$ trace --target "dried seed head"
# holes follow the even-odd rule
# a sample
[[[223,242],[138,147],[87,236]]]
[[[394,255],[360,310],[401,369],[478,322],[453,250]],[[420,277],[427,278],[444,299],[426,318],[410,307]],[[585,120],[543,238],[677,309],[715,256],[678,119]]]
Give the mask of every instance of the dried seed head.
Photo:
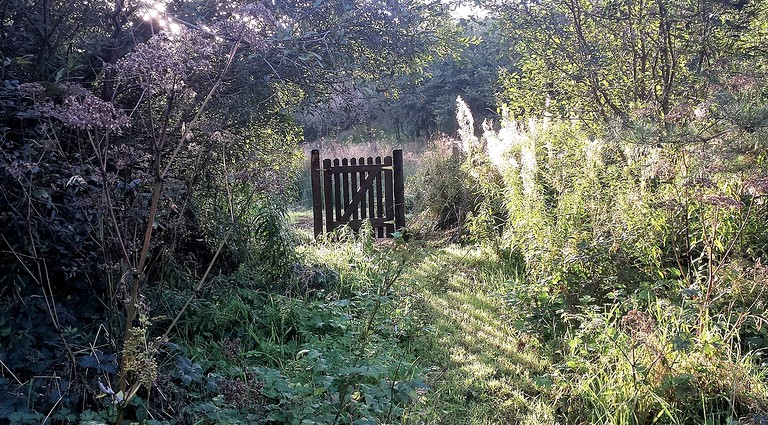
[[[683,187],[690,188],[703,188],[714,189],[718,187],[715,182],[708,178],[700,177],[698,178],[694,178],[686,180],[683,184]]]
[[[761,195],[768,194],[768,176],[762,176],[747,180],[745,183],[745,190],[749,193],[755,195]]]
[[[630,311],[621,319],[620,324],[621,328],[632,337],[636,337],[642,335],[647,335],[653,332],[655,328],[655,321],[648,313],[635,309]]]
[[[701,202],[720,208],[740,208],[744,205],[735,199],[722,195],[708,195],[703,198]]]

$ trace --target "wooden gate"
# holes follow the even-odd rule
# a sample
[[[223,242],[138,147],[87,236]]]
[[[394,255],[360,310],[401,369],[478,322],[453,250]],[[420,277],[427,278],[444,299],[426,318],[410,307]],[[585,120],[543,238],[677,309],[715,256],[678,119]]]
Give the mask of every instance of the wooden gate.
[[[401,149],[393,150],[393,156],[360,158],[324,159],[321,167],[319,150],[311,150],[311,181],[313,197],[314,232],[316,237],[323,233],[323,209],[325,212],[325,231],[330,232],[345,224],[357,232],[365,220],[370,220],[376,238],[391,237],[393,233],[405,226],[404,205],[403,157]]]

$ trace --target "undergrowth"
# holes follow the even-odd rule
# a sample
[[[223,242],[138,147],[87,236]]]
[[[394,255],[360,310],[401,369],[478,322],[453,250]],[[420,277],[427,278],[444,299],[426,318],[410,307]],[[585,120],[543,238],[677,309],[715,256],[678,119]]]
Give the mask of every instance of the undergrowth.
[[[344,228],[317,241],[286,226],[291,216],[274,204],[254,202],[240,214],[250,225],[239,229],[207,228],[206,237],[221,244],[226,267],[204,270],[189,266],[201,251],[166,257],[137,299],[137,318],[120,349],[100,308],[82,308],[76,320],[71,311],[86,304],[76,293],[68,298],[45,288],[45,270],[18,270],[0,305],[0,341],[6,349],[0,365],[0,418],[11,423],[115,423],[122,414],[128,423],[404,424],[759,424],[768,421],[766,247],[768,181],[764,155],[740,156],[699,145],[656,146],[641,143],[626,134],[600,139],[576,123],[541,120],[521,123],[506,119],[497,131],[487,125],[481,139],[465,127],[465,141],[436,141],[407,181],[411,241],[376,242],[365,227],[358,235]],[[122,389],[114,384],[123,369],[133,385]],[[55,350],[68,353],[52,364]],[[232,217],[236,209],[231,205],[221,212]]]
[[[402,272],[406,254],[399,245],[388,248],[374,247],[363,240],[344,245],[345,257],[337,248],[329,259],[330,245],[303,252],[306,262],[296,265],[291,276],[279,290],[250,280],[253,271],[244,270],[217,284],[190,309],[190,313],[178,324],[176,339],[179,349],[168,353],[168,367],[161,381],[167,386],[159,391],[178,401],[155,411],[174,411],[198,423],[368,423],[397,422],[408,416],[413,403],[427,387],[408,352],[399,347],[401,335],[393,324],[392,299],[396,292],[393,284]],[[173,303],[173,295],[165,292],[161,295],[168,305]],[[358,261],[340,265],[333,262],[350,257]]]
[[[492,274],[476,266],[461,274],[461,261],[451,264],[441,291],[476,294],[478,285],[484,295],[504,300],[503,321],[493,327],[511,326],[514,330],[508,337],[526,352],[529,346],[538,346],[543,363],[501,372],[513,380],[512,391],[522,395],[517,408],[505,420],[500,396],[488,398],[485,413],[463,411],[464,423],[595,423],[616,424],[763,423],[768,413],[766,390],[765,261],[766,183],[764,158],[751,152],[737,152],[705,144],[650,145],[627,131],[600,139],[575,122],[534,120],[524,123],[505,118],[497,131],[486,125],[483,137],[477,138],[472,128],[464,129],[459,151],[437,150],[410,189],[419,202],[416,234],[427,234],[442,227],[453,228],[454,239],[483,250],[493,259]],[[451,310],[462,308],[423,282],[422,290]],[[475,327],[461,321],[462,330],[441,329],[442,335],[477,332]],[[462,341],[444,336],[441,342],[462,350]],[[456,396],[447,404],[455,409],[462,403]],[[466,396],[463,406],[471,405],[474,397]],[[440,190],[448,181],[451,191]],[[497,363],[490,369],[504,371]],[[456,355],[444,359],[456,362]]]

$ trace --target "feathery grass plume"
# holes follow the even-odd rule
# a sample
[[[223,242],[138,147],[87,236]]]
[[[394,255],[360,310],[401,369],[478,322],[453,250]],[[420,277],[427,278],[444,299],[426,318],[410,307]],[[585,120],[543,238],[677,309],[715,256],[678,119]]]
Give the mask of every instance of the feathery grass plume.
[[[465,154],[470,153],[472,149],[480,144],[480,140],[475,136],[474,119],[468,105],[464,101],[460,96],[456,99],[457,105],[457,110],[458,132],[460,139],[462,142],[461,146]]]

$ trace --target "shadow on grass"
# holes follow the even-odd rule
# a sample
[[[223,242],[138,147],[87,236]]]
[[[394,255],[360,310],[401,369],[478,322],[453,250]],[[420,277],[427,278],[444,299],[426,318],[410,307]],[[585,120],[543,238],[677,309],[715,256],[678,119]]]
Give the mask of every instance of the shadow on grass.
[[[413,348],[425,367],[431,368],[428,378],[432,389],[423,401],[426,416],[417,420],[437,424],[507,424],[531,421],[531,407],[538,392],[535,383],[536,376],[541,375],[547,366],[534,341],[516,331],[506,320],[507,308],[499,295],[504,285],[504,279],[513,278],[502,273],[481,273],[502,270],[503,266],[495,255],[486,251],[445,248],[429,252],[411,268],[403,283],[407,288],[416,315],[429,325],[417,340]]]

